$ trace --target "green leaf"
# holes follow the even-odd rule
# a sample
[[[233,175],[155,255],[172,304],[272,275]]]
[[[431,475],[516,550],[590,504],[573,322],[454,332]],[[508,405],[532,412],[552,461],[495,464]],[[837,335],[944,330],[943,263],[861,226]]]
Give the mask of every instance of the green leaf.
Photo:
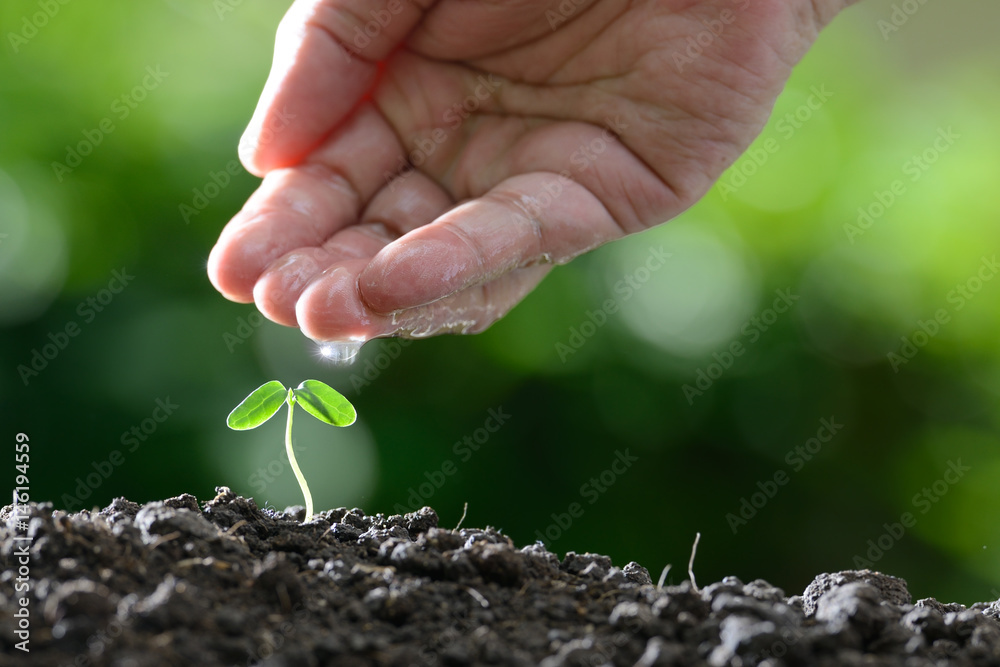
[[[309,413],[321,421],[336,426],[348,426],[354,423],[357,415],[354,407],[343,395],[324,383],[316,380],[305,380],[293,392],[297,401]]]
[[[288,390],[278,381],[274,380],[264,384],[249,395],[230,413],[227,419],[227,423],[230,428],[236,430],[246,430],[255,428],[270,419],[281,407],[288,397]]]

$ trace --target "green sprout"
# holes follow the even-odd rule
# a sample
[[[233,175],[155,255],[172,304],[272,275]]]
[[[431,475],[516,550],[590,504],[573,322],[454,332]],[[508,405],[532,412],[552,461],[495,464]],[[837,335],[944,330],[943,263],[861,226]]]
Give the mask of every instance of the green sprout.
[[[307,412],[321,421],[334,426],[349,426],[356,421],[356,410],[345,397],[325,383],[315,380],[306,380],[294,389],[286,388],[278,381],[274,380],[264,384],[249,395],[228,415],[227,423],[230,428],[236,430],[247,430],[255,428],[269,420],[284,404],[288,404],[288,412],[285,442],[288,459],[305,498],[306,506],[305,522],[309,522],[313,515],[313,503],[311,493],[295,458],[292,441],[292,430],[294,407],[297,403]]]

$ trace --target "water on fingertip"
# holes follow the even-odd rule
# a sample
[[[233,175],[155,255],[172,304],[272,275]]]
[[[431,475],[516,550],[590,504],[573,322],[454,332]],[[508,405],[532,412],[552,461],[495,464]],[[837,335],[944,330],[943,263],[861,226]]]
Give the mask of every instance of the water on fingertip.
[[[438,305],[437,308],[412,312],[394,312],[391,317],[391,322],[394,328],[394,335],[414,339],[420,339],[447,333],[462,334],[468,334],[477,324],[477,319],[467,317],[466,309]],[[493,308],[486,306],[485,312],[489,312]]]
[[[347,366],[353,364],[365,341],[363,340],[352,340],[350,341],[317,341],[319,352],[323,358],[338,366]]]

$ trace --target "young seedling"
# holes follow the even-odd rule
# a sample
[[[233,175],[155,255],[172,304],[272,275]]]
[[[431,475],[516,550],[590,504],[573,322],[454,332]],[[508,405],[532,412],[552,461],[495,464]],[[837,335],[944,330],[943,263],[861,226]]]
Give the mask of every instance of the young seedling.
[[[316,380],[305,380],[296,389],[286,388],[278,381],[274,380],[264,384],[245,398],[228,416],[227,423],[230,428],[236,430],[247,430],[255,428],[269,420],[284,404],[288,404],[288,410],[285,443],[288,459],[305,498],[306,506],[305,522],[309,522],[313,515],[313,503],[310,491],[294,455],[292,437],[294,407],[297,403],[307,412],[323,422],[340,427],[352,425],[356,419],[356,409],[343,395],[324,383]]]

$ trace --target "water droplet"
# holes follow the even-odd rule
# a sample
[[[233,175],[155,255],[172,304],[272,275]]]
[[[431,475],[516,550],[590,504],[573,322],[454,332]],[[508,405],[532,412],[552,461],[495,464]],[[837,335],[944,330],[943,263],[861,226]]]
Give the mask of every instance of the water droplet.
[[[337,365],[347,366],[353,363],[365,341],[363,340],[358,340],[354,341],[318,341],[319,349],[320,353],[324,358]]]

